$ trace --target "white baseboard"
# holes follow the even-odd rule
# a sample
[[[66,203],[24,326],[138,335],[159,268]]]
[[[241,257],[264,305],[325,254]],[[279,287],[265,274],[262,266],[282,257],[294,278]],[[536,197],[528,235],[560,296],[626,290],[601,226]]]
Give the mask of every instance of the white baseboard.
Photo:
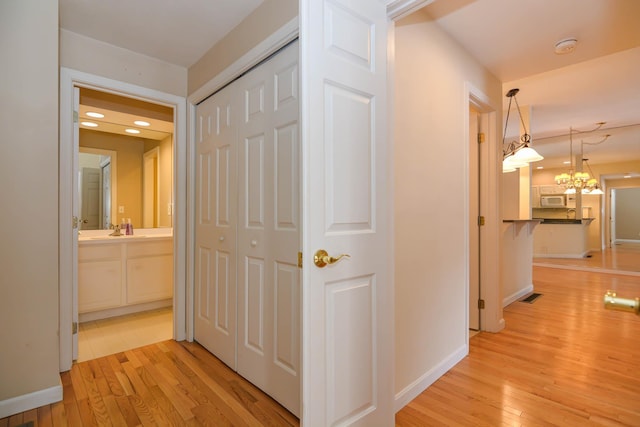
[[[415,381],[396,394],[394,404],[394,408],[396,413],[399,411],[411,401],[415,398],[460,361],[468,354],[469,350],[468,345],[464,345],[450,355],[440,363],[425,373]]]
[[[79,323],[92,321],[130,314],[173,306],[173,299],[165,299],[151,302],[119,307],[115,308],[79,314]]]
[[[22,412],[60,401],[63,399],[63,388],[61,383],[59,385],[23,395],[0,401],[0,419]]]
[[[512,303],[529,294],[533,292],[534,289],[533,284],[530,285],[504,298],[503,299],[503,308]]]
[[[561,254],[535,253],[533,254],[533,258],[564,258],[579,259],[587,257],[588,254],[589,256],[590,250],[587,250],[581,253],[571,253]]]

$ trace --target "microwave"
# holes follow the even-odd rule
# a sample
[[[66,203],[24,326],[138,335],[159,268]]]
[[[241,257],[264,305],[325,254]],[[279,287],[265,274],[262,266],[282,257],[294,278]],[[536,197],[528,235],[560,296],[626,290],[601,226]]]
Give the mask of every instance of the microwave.
[[[566,207],[566,195],[548,195],[546,196],[541,196],[540,201],[541,207],[548,208],[561,208]]]

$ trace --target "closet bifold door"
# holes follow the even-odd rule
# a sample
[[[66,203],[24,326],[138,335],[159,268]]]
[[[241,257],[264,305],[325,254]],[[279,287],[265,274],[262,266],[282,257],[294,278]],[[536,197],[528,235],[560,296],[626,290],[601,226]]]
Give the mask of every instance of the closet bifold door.
[[[299,169],[300,163],[299,142],[298,49],[296,42],[238,81],[241,94],[241,115],[238,126],[238,180],[239,188],[238,211],[238,340],[237,371],[269,394],[294,414],[300,414],[300,307],[301,275],[297,259],[300,243],[300,196]]]
[[[236,281],[237,257],[236,252],[237,202],[237,130],[232,100],[235,85],[230,85],[197,106],[196,174],[195,303],[194,336],[197,341],[231,368],[236,370],[237,308]]]
[[[226,364],[271,396],[295,415],[300,414],[300,320],[301,274],[297,258],[301,245],[300,216],[300,174],[298,64],[297,41],[197,107],[196,208],[196,250],[195,339]]]

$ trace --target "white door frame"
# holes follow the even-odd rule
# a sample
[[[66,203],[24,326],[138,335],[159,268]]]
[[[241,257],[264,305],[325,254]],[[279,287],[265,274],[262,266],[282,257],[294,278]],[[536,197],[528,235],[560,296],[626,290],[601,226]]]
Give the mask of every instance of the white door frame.
[[[499,187],[499,179],[501,172],[501,161],[497,158],[498,150],[492,148],[499,144],[496,108],[492,105],[489,97],[470,83],[466,81],[464,91],[465,105],[472,106],[479,112],[480,122],[480,129],[485,135],[485,142],[479,145],[478,149],[481,160],[480,169],[480,215],[485,216],[485,225],[480,228],[480,262],[482,266],[480,273],[480,281],[482,285],[480,289],[479,298],[485,301],[485,308],[480,311],[480,330],[492,332],[498,332],[504,328],[504,324],[500,286],[500,244],[499,233],[500,215],[498,194],[500,194]],[[469,141],[469,109],[467,106],[465,121],[465,135]],[[469,280],[467,276],[466,302],[469,298]],[[469,206],[465,206],[468,217]],[[469,239],[468,234],[465,240],[468,245]],[[468,332],[469,319],[467,319],[467,334]],[[469,161],[467,152],[465,162]],[[465,200],[469,200],[468,193]],[[469,253],[469,247],[465,252]]]
[[[73,265],[71,253],[76,242],[73,237],[72,215],[73,186],[71,185],[73,172],[73,129],[74,125],[73,96],[73,87],[84,87],[134,98],[174,108],[174,141],[173,141],[175,177],[173,185],[173,195],[175,207],[173,220],[174,252],[174,315],[173,338],[177,340],[184,340],[186,336],[186,274],[187,260],[186,255],[187,233],[187,201],[186,183],[187,179],[186,134],[187,127],[185,98],[175,95],[63,67],[60,68],[60,107],[59,202],[59,306],[60,372],[70,370],[72,363],[72,315]]]

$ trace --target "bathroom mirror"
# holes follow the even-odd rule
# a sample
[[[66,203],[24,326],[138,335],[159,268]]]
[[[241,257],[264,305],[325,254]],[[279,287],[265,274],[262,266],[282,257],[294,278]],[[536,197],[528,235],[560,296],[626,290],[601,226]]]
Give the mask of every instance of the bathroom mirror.
[[[78,177],[79,211],[80,229],[109,229],[129,219],[135,228],[172,228],[173,198],[173,109],[164,106],[86,88],[80,88]]]

